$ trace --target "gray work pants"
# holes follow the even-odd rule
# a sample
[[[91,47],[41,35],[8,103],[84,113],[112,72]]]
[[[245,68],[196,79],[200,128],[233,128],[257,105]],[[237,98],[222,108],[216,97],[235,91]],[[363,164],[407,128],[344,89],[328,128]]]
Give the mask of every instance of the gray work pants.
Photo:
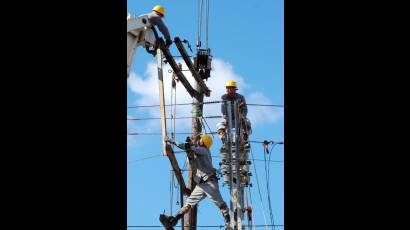
[[[226,202],[224,202],[218,187],[218,180],[213,180],[215,181],[209,181],[204,183],[200,183],[196,185],[195,189],[192,191],[191,195],[187,198],[186,203],[193,207],[193,206],[197,204],[207,196],[220,208]]]

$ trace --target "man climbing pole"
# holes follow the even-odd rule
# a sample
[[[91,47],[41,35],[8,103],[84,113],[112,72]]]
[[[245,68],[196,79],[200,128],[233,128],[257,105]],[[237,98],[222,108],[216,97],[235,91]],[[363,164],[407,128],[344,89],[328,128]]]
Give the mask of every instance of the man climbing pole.
[[[160,5],[155,5],[157,6],[154,6],[151,13],[146,14],[148,17],[150,22],[153,26],[157,26],[158,28],[164,36],[166,40],[166,48],[170,48],[169,47],[172,43],[171,37],[167,27],[163,21],[162,18],[166,17],[165,16],[165,11],[164,7]]]
[[[232,103],[232,106],[234,101],[238,101],[237,102],[239,106],[240,118],[241,127],[243,128],[244,134],[245,147],[249,147],[248,140],[249,135],[252,133],[251,124],[249,120],[246,116],[248,111],[246,101],[243,95],[236,93],[237,89],[237,83],[233,80],[228,80],[225,85],[227,93],[222,95],[221,99],[225,102],[221,104],[221,110],[224,119],[217,124],[217,131],[222,141],[223,146],[221,147],[222,152],[225,148],[225,141],[226,135],[225,137],[227,122],[227,116],[228,112],[226,103]],[[233,105],[231,111],[232,117],[231,115],[233,123],[235,119]]]
[[[197,171],[194,180],[197,184],[192,192],[186,201],[186,203],[175,216],[169,216],[162,214],[160,216],[160,221],[167,230],[174,230],[174,227],[182,216],[207,196],[216,204],[221,211],[225,221],[225,228],[229,230],[230,220],[229,211],[227,205],[224,201],[219,190],[218,179],[216,175],[216,170],[213,166],[210,151],[213,141],[211,136],[206,134],[202,134],[199,142],[199,146],[193,146],[191,139],[189,139],[187,143],[176,142],[169,140],[166,141],[184,150],[188,150],[194,152],[194,159],[197,167]]]

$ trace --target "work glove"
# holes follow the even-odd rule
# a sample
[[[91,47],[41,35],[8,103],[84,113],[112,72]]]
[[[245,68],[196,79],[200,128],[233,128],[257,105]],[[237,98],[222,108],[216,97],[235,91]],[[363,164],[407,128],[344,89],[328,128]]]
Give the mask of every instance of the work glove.
[[[175,141],[172,139],[168,137],[167,136],[166,142],[172,144],[176,145]]]
[[[174,144],[179,148],[183,150],[189,150],[191,149],[191,145],[189,143],[177,142]]]

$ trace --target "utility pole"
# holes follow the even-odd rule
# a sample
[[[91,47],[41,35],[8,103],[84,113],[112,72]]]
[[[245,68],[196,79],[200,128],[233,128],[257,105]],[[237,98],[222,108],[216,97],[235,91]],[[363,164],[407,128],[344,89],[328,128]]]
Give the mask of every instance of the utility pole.
[[[233,163],[233,152],[234,154],[233,146],[232,142],[233,143],[232,139],[234,138],[232,132],[232,112],[231,114],[232,104],[229,102],[224,102],[227,103],[227,122],[226,135],[227,139],[226,140],[227,148],[228,162],[227,160],[228,166],[229,181],[228,185],[230,190],[230,206],[229,210],[231,219],[230,224],[235,226],[235,220],[234,209],[236,202],[234,198],[233,186],[233,171],[234,173],[232,161]]]
[[[181,43],[180,39],[176,36],[175,43],[184,60],[191,72],[195,80],[193,88],[189,83],[183,73],[181,68],[176,62],[168,49],[165,48],[163,40],[159,38],[159,47],[163,53],[166,60],[167,60],[178,79],[182,84],[193,99],[192,116],[192,134],[191,139],[194,144],[199,144],[200,134],[202,132],[201,119],[203,112],[203,101],[204,95],[209,96],[211,91],[204,82],[204,79],[210,78],[211,62],[210,49],[203,50],[198,47],[197,56],[194,61],[194,63],[190,60],[187,53]],[[184,230],[196,230],[197,220],[197,206],[195,206],[184,215],[184,223],[181,228]],[[192,192],[196,185],[193,179],[196,173],[196,166],[192,152],[187,151],[189,163],[191,169],[188,175],[188,187]],[[171,148],[166,148],[167,154],[176,173],[178,181],[182,187],[185,187],[184,182],[181,178],[179,167],[175,159],[173,152]]]
[[[235,204],[234,225],[237,230],[243,230],[242,220],[243,222],[243,208],[244,204],[243,195],[243,191],[241,171],[242,171],[241,164],[241,156],[244,156],[243,148],[241,148],[241,142],[242,130],[240,126],[240,121],[237,101],[234,102],[235,131],[235,160],[235,179],[236,177],[235,187],[231,187],[234,195]]]
[[[229,178],[229,186],[231,198],[230,203],[231,228],[235,230],[242,230],[245,228],[243,215],[244,211],[244,187],[247,186],[244,176],[248,176],[247,159],[247,154],[241,140],[244,132],[241,126],[237,100],[232,104],[228,100],[227,105],[227,137],[228,170]],[[234,115],[232,118],[232,111],[234,111]]]
[[[175,39],[175,43],[185,62],[195,80],[194,85],[194,91],[191,95],[193,99],[192,114],[192,134],[191,139],[194,144],[199,144],[200,137],[201,131],[202,133],[201,119],[203,112],[203,101],[204,95],[210,97],[210,91],[205,84],[204,80],[210,77],[211,65],[211,61],[210,50],[207,43],[206,49],[201,49],[201,30],[202,8],[202,0],[199,0],[198,15],[199,20],[198,27],[198,37],[196,58],[194,58],[194,63],[192,63],[180,41],[179,37]],[[184,215],[184,225],[183,230],[197,230],[197,205]],[[193,159],[193,155],[191,152],[188,156],[191,171],[189,172],[188,187],[192,192],[196,185],[193,179],[197,169]],[[208,16],[207,14],[206,27],[206,38],[208,38]],[[206,9],[208,13],[208,0],[207,1]]]
[[[192,116],[193,114],[192,123],[192,135],[191,137],[194,144],[199,143],[200,137],[200,133],[202,132],[202,128],[200,118],[202,116],[203,106],[203,99],[204,95],[202,91],[200,85],[195,80],[194,87],[195,92],[193,97]],[[184,230],[196,230],[197,220],[197,204],[189,212],[185,214],[184,221]],[[196,185],[193,179],[196,172],[196,166],[192,155],[188,157],[191,170],[188,175],[189,176],[188,187],[192,192]]]

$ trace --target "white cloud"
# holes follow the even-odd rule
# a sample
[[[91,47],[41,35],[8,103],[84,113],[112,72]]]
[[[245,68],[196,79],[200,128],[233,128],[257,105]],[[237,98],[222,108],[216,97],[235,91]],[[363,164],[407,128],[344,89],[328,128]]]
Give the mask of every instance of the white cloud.
[[[265,123],[271,123],[273,124],[283,117],[284,113],[284,112],[283,108],[259,106],[258,107],[252,106],[248,106],[248,117],[251,121],[253,126],[255,127],[259,125],[263,125]],[[251,93],[247,98],[246,96],[247,103],[258,104],[272,104],[270,100],[260,92],[253,92],[255,93]]]
[[[156,62],[149,62],[144,77],[131,73],[128,83],[131,91],[135,93],[138,99],[135,102],[129,101],[129,105],[159,105],[159,100],[157,70]],[[238,93],[248,86],[243,77],[235,72],[232,65],[220,59],[214,58],[212,61],[212,67],[211,78],[204,82],[212,91],[210,97],[204,97],[204,101],[209,101],[220,100],[221,95],[227,93],[224,86],[227,80],[235,80],[238,84],[239,89]],[[256,126],[266,123],[276,123],[283,115],[283,109],[278,109],[274,110],[270,107],[260,107],[256,110],[254,106],[248,108],[248,116],[252,123],[254,131]],[[171,104],[171,84],[172,74],[167,71],[170,69],[169,63],[163,66],[164,89],[165,100],[166,104]],[[161,132],[160,120],[150,120],[146,122],[134,121],[131,122],[141,122],[138,126],[132,125],[139,132]],[[244,95],[248,103],[252,103],[271,104],[270,100],[260,92],[251,92],[251,95]],[[193,101],[181,83],[177,83],[176,96],[177,103],[189,103]],[[191,119],[176,119],[176,132],[190,132],[191,128]],[[220,104],[208,104],[204,106],[204,116],[220,116]],[[191,116],[191,111],[192,107],[189,105],[185,106],[177,106],[176,111],[176,117],[182,117]],[[143,109],[149,117],[160,117],[160,111],[159,107]],[[220,119],[206,119],[212,131],[215,131],[216,124]],[[193,87],[194,80],[189,71],[183,71],[184,74]],[[188,69],[182,59],[175,60],[181,64],[184,70]],[[170,107],[166,107],[167,117],[170,117]],[[170,121],[167,125],[168,132],[170,130]]]

